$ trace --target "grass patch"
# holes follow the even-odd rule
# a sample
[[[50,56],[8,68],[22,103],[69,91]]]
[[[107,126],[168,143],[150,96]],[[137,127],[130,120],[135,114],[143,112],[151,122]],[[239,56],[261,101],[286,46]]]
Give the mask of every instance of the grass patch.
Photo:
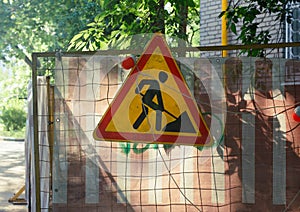
[[[0,136],[3,137],[8,137],[21,139],[25,138],[25,126],[22,130],[14,131],[8,131],[4,130],[4,127],[2,126],[0,126]]]

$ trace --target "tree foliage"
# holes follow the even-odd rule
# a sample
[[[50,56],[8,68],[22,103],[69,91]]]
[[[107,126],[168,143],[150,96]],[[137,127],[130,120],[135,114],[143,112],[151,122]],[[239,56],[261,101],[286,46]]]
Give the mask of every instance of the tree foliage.
[[[178,0],[138,0],[134,1],[126,0],[104,0],[102,6],[103,12],[97,14],[93,21],[88,24],[85,29],[81,31],[73,37],[70,43],[69,49],[84,50],[93,50],[117,47],[129,36],[144,33],[149,33],[162,32],[162,33],[181,38],[191,43],[195,40],[194,36],[199,30],[199,8],[198,1],[189,0],[182,2]]]
[[[243,44],[266,44],[270,42],[272,38],[270,32],[273,26],[265,27],[263,29],[262,25],[267,18],[272,15],[274,16],[274,24],[281,23],[281,28],[283,27],[282,22],[283,24],[286,20],[289,24],[291,20],[291,12],[287,4],[294,2],[298,2],[299,0],[237,0],[230,0],[226,11],[222,11],[219,17],[226,16],[228,29],[232,32],[237,35],[237,39]],[[249,56],[256,56],[262,53],[261,51],[248,51]]]
[[[27,1],[21,0],[0,0],[0,16],[1,20],[0,37],[0,48],[3,61],[13,56],[20,58],[24,58],[24,53],[31,53],[37,51],[53,51],[57,49],[66,50],[69,42],[72,37],[86,26],[86,24],[92,21],[96,14],[100,13],[101,9],[100,5],[96,2],[91,0],[66,0],[58,1],[48,0],[44,1],[36,0]]]
[[[26,117],[26,104],[27,90],[28,80],[30,76],[30,71],[24,61],[19,61],[15,58],[11,58],[11,63],[2,65],[1,79],[0,88],[1,89],[0,98],[2,100],[0,103],[0,123],[4,126],[4,130],[9,131],[14,131],[23,129],[25,125]]]
[[[37,0],[26,1],[22,0],[0,0],[0,16],[1,20],[0,37],[0,52],[1,56],[0,60],[6,63],[0,66],[1,75],[0,80],[1,95],[0,110],[0,120],[6,130],[21,130],[25,124],[24,117],[26,118],[26,101],[23,99],[27,97],[27,86],[30,79],[31,68],[23,62],[25,57],[28,63],[30,59],[29,55],[33,52],[54,51],[58,49],[66,50],[72,37],[86,26],[90,22],[94,19],[95,15],[101,12],[101,6],[97,1],[89,0],[63,0],[59,1],[47,0],[43,1]]]
[[[26,114],[22,108],[17,107],[18,105],[16,104],[11,107],[5,108],[4,107],[0,116],[0,120],[1,122],[4,126],[6,131],[15,131],[20,130],[24,128],[26,123]]]

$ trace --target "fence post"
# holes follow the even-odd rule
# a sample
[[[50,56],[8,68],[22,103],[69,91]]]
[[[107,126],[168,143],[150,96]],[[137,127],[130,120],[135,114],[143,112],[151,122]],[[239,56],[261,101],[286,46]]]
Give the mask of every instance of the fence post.
[[[47,79],[47,91],[48,103],[47,101],[48,107],[48,140],[49,144],[50,162],[50,185],[52,185],[52,177],[53,159],[53,154],[54,136],[54,87],[50,85],[50,78],[49,76],[45,79]]]
[[[40,192],[40,175],[39,154],[39,146],[38,125],[38,103],[37,98],[38,92],[37,87],[37,55],[34,53],[32,53],[32,79],[33,109],[33,123],[34,143],[33,141],[34,147],[34,157],[35,177],[35,196],[36,200],[35,203],[36,211],[39,212],[41,211]]]

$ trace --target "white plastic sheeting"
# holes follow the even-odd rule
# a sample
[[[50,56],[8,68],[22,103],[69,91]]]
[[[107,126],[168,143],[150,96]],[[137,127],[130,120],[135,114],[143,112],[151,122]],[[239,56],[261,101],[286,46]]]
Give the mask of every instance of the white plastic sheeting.
[[[50,181],[50,159],[49,148],[44,148],[49,146],[48,139],[48,135],[47,128],[48,124],[47,91],[47,86],[46,77],[38,77],[37,80],[38,90],[37,88],[38,110],[38,130],[40,162],[40,184],[41,210],[47,212],[49,207]],[[32,87],[32,83],[29,83],[28,88],[28,114],[26,124],[25,152],[26,170],[26,184],[25,197],[31,212],[36,212],[36,181],[35,176],[34,153],[34,143],[33,108]]]

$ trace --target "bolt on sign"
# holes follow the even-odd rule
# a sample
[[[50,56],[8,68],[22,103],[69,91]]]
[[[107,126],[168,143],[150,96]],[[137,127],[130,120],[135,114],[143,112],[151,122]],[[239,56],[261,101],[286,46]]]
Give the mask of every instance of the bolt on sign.
[[[205,146],[210,145],[211,141],[208,128],[196,103],[190,92],[181,72],[166,43],[166,42],[161,34],[155,34],[146,47],[144,52],[132,69],[126,80],[107,110],[94,131],[93,135],[96,140],[122,141],[146,143],[186,145]]]

